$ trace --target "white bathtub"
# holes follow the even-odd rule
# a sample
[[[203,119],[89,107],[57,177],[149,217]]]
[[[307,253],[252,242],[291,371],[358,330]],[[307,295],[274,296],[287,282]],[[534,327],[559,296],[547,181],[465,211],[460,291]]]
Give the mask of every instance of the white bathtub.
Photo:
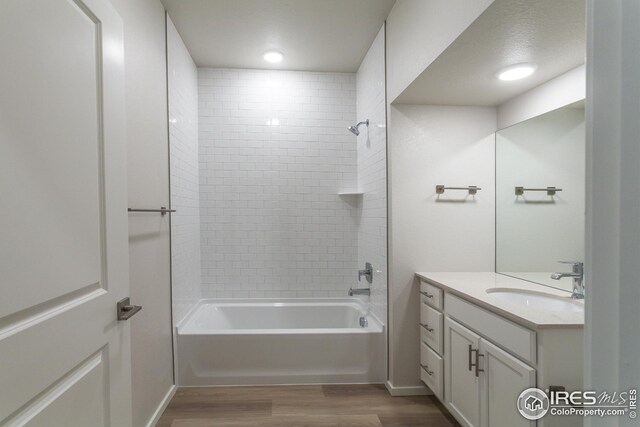
[[[358,320],[366,311],[366,307],[356,298],[324,299],[264,299],[202,300],[177,328],[178,382],[181,386],[269,384],[342,383],[382,383],[386,378],[386,345],[383,325],[373,316],[367,316],[368,327],[361,327]]]

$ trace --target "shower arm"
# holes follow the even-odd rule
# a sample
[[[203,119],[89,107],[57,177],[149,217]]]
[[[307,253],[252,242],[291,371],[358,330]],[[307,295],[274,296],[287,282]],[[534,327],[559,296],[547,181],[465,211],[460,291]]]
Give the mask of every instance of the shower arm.
[[[366,121],[362,121],[358,123],[355,125],[349,126],[347,129],[351,132],[357,136],[360,134],[359,129],[360,126],[364,124],[365,125],[366,125],[368,129],[369,125],[369,119],[364,120]]]

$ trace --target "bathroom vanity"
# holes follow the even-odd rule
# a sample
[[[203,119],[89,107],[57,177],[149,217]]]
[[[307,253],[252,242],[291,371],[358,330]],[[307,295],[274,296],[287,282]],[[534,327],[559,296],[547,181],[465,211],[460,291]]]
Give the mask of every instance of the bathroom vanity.
[[[567,391],[581,390],[583,381],[583,347],[584,305],[582,301],[572,300],[567,292],[500,274],[487,272],[469,273],[417,273],[420,289],[420,378],[463,426],[501,427],[538,426],[582,426],[582,418],[548,415],[537,421],[530,421],[521,416],[516,407],[517,398],[524,389],[535,387],[545,390],[554,387],[564,387]]]

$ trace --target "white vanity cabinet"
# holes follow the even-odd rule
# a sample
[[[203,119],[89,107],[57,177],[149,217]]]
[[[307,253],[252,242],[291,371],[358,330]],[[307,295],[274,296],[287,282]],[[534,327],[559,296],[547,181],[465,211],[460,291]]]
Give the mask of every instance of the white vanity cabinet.
[[[481,418],[481,385],[479,376],[474,367],[475,361],[481,340],[480,336],[447,317],[445,321],[445,404],[462,425],[470,427],[479,427]]]
[[[472,298],[466,299],[462,293],[421,280],[420,291],[420,319],[421,379],[443,403],[462,426],[473,427],[577,427],[582,425],[582,419],[575,417],[546,417],[537,421],[530,421],[521,416],[517,409],[517,398],[523,390],[533,387],[545,389],[551,386],[564,386],[568,390],[579,390],[582,386],[582,330],[574,324],[568,325],[546,325],[542,328],[531,328],[528,323],[520,324],[483,306],[475,304]]]
[[[443,306],[443,294],[442,290],[427,283],[422,283],[420,289],[421,298],[420,309],[420,341],[421,345],[420,360],[420,378],[433,392],[435,396],[442,400],[444,388],[444,361],[442,356],[443,352],[443,322],[444,316],[441,311]]]
[[[529,421],[522,417],[517,410],[515,398],[524,390],[536,386],[536,370],[489,342],[483,339],[480,345],[479,353],[484,359],[484,372],[480,373],[481,383],[481,397],[482,421],[481,425],[490,426],[531,427],[536,425],[534,421]]]
[[[448,317],[445,322],[446,362],[445,382],[447,386],[445,394],[445,402],[457,419],[465,426],[493,426],[528,427],[536,424],[521,417],[515,406],[516,397],[525,389],[536,386],[536,373],[535,369],[521,362],[503,350]]]

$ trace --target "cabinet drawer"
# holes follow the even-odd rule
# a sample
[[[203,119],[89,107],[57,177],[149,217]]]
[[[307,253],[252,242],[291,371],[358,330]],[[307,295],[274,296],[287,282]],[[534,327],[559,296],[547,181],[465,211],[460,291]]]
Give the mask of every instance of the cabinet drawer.
[[[454,295],[448,294],[446,296],[447,315],[448,315],[471,328],[481,335],[496,343],[508,350],[515,355],[533,364],[537,362],[536,332],[519,325],[464,300]]]
[[[421,301],[439,310],[443,310],[443,293],[442,289],[423,281],[421,281],[420,285]]]
[[[420,331],[421,341],[427,344],[438,354],[442,355],[443,343],[443,314],[430,307],[423,303],[420,303]]]
[[[443,359],[430,348],[422,342],[421,347],[420,368],[421,375],[421,379],[433,392],[435,396],[442,400],[443,398],[443,392],[444,380],[443,375],[444,371],[443,364]]]

